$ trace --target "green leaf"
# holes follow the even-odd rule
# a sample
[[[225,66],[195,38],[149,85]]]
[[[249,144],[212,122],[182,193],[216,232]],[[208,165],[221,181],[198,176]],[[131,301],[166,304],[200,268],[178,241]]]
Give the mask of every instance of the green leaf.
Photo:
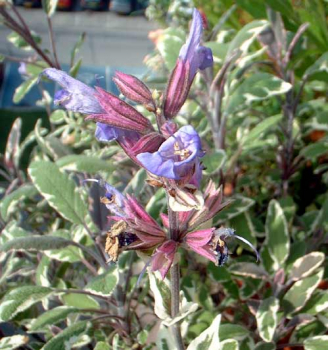
[[[157,334],[156,341],[156,349],[161,350],[168,350],[175,349],[176,344],[171,332],[170,332],[168,328],[161,324],[159,330]]]
[[[254,349],[255,350],[275,350],[276,348],[276,347],[275,343],[271,342],[270,343],[264,342],[259,342],[261,343],[257,343]]]
[[[264,100],[276,95],[284,94],[290,90],[292,86],[288,83],[280,79],[275,76],[268,73],[255,73],[247,78],[237,87],[228,100],[228,105],[227,105],[225,113],[230,114],[247,106],[251,105],[252,102]]]
[[[213,321],[211,325],[189,344],[187,350],[209,350],[214,349],[219,347],[220,343],[219,334],[219,329],[221,320],[221,316],[219,313]]]
[[[62,306],[60,306],[43,313],[36,319],[31,323],[31,328],[30,326],[29,332],[47,332],[47,326],[50,326],[55,325],[63,321],[67,318],[67,316],[73,313],[78,313],[80,310],[76,308],[72,307]]]
[[[147,177],[147,173],[144,168],[143,170],[141,167],[141,169],[137,171],[126,187],[124,191],[124,193],[131,194],[133,194],[133,196],[137,197],[141,194],[143,190],[145,185],[145,181]]]
[[[82,58],[81,58],[73,65],[75,66],[72,66],[69,72],[69,75],[75,78],[77,75],[80,69],[82,62]]]
[[[115,169],[109,162],[95,157],[83,155],[68,155],[57,160],[56,164],[61,170],[76,171],[90,173],[96,173],[102,171],[107,172],[111,172]]]
[[[218,150],[213,153],[207,154],[202,158],[202,162],[205,167],[204,173],[208,175],[210,175],[216,172],[220,169],[221,169],[225,162],[226,158],[226,154],[224,150]]]
[[[15,103],[19,103],[24,97],[38,81],[38,77],[33,77],[26,80],[19,86],[15,89],[15,92],[13,98],[13,102]]]
[[[20,140],[21,136],[22,120],[21,118],[17,118],[12,125],[7,141],[6,146],[4,158],[6,165],[11,168],[12,168],[14,165],[17,169],[19,165],[19,161],[21,153]]]
[[[64,122],[66,116],[66,112],[64,110],[58,109],[51,113],[50,118],[50,122],[53,124],[58,125]]]
[[[30,341],[29,340],[28,336],[22,335],[13,335],[15,336],[10,336],[4,337],[1,339],[0,340],[0,349],[3,350],[13,350],[26,344]]]
[[[220,350],[239,350],[239,344],[237,340],[233,339],[228,339],[220,343]]]
[[[318,273],[298,281],[291,287],[285,295],[283,299],[281,304],[286,315],[289,316],[295,313],[301,309],[310,298],[312,294],[322,280],[324,271],[321,269]]]
[[[44,137],[43,138],[43,134],[47,133],[47,130],[41,128],[42,121],[43,120],[39,119],[36,124],[35,127],[35,134],[36,140],[42,151],[49,156],[54,159],[57,159],[67,155],[71,153],[70,149],[66,146],[56,137],[52,135],[48,135]]]
[[[51,236],[52,235],[38,236],[34,235],[27,237],[21,237],[13,239],[0,246],[0,251],[7,252],[12,250],[17,251],[45,251],[53,249],[61,249],[67,247],[68,245],[72,245],[76,244],[73,241],[65,239],[61,237]]]
[[[304,341],[304,346],[305,350],[322,350],[326,348],[328,341],[328,335],[319,335],[321,336],[317,336],[309,338]]]
[[[215,226],[216,226],[225,222],[245,212],[252,206],[255,204],[255,201],[249,198],[238,195],[237,195],[232,198],[232,202],[221,212],[217,215],[217,219],[215,222]]]
[[[45,12],[46,13],[48,17],[50,17],[55,13],[58,1],[59,0],[42,0],[42,7]]]
[[[307,76],[309,76],[315,73],[320,72],[327,72],[328,74],[328,52],[325,52],[317,61],[306,70],[304,75]]]
[[[71,239],[71,236],[69,231],[63,230],[58,230],[53,233],[53,236],[60,238],[62,238],[70,242],[67,246],[55,249],[47,250],[45,253],[49,258],[64,262],[68,262],[72,263],[80,261],[83,257],[83,255],[82,251],[78,247],[74,246],[73,247],[74,243]]]
[[[245,135],[241,141],[244,147],[251,143],[255,140],[259,138],[269,129],[278,124],[281,119],[282,119],[282,115],[280,114],[278,115],[272,116],[265,119],[256,125],[249,133]]]
[[[76,342],[79,336],[87,333],[88,329],[90,326],[89,322],[85,321],[81,321],[76,323],[75,323],[70,326],[66,328],[61,332],[55,336],[43,346],[42,350],[50,350],[67,349],[71,349],[72,345]]]
[[[15,289],[6,294],[2,300],[0,307],[0,322],[8,321],[12,319],[19,313],[26,310],[34,304],[50,296],[54,292],[49,288],[38,286],[24,286]]]
[[[10,215],[14,213],[16,210],[18,205],[24,201],[24,199],[33,197],[38,193],[36,189],[33,185],[29,184],[24,184],[16,190],[5,196],[2,200],[0,209],[2,218],[6,221],[8,220]]]
[[[183,31],[175,28],[166,28],[163,32],[157,43],[157,48],[163,58],[166,65],[169,71],[172,71],[175,66],[177,58],[178,58],[180,50],[185,41],[185,35]]]
[[[61,298],[66,305],[80,309],[99,309],[100,307],[98,302],[92,297],[88,295],[80,294],[76,293],[75,294],[73,289],[67,291],[69,291],[69,293],[62,295]]]
[[[256,279],[267,279],[268,275],[266,271],[260,266],[256,264],[252,263],[244,262],[240,262],[242,263],[235,263],[231,266],[230,271],[233,274],[242,276],[246,277],[250,277]]]
[[[29,233],[20,227],[19,227],[17,222],[13,220],[11,220],[2,231],[0,237],[0,242],[2,245],[10,240],[22,237],[26,237],[29,236]],[[2,247],[0,244],[0,252]]]
[[[51,261],[48,257],[44,255],[41,259],[36,270],[35,277],[36,281],[36,285],[47,287],[49,287],[52,285],[51,284],[48,278],[48,274],[50,266]]]
[[[316,291],[312,296],[310,299],[302,309],[301,311],[302,313],[316,315],[321,312],[327,309],[328,307],[328,291]]]
[[[78,40],[74,46],[71,52],[71,61],[70,66],[73,67],[74,65],[75,57],[78,52],[83,44],[86,36],[86,34],[84,31],[80,36]]]
[[[310,253],[297,259],[294,263],[290,272],[289,277],[291,281],[296,281],[300,279],[302,279],[312,274],[315,270],[317,268],[324,262],[325,258],[325,257],[324,253],[320,252],[312,252]]]
[[[273,267],[277,271],[283,264],[286,260],[289,254],[290,242],[287,224],[286,219],[282,210],[279,204],[276,200],[271,200],[269,204],[267,213],[265,230],[266,228],[266,244],[268,248],[272,258],[275,263]]]
[[[245,328],[239,325],[235,324],[231,324],[225,323],[227,324],[221,324],[219,330],[219,335],[220,341],[224,341],[224,340],[233,338],[234,339],[238,340],[242,340],[249,335],[249,331]]]
[[[154,218],[159,217],[159,213],[164,212],[164,208],[166,207],[167,200],[166,202],[166,197],[164,189],[160,188],[156,192],[150,199],[147,204],[145,208],[148,213]]]
[[[118,270],[116,265],[112,266],[103,274],[93,278],[90,281],[85,287],[84,289],[93,293],[94,294],[105,296],[109,296],[114,290],[118,282]]]
[[[154,296],[155,302],[154,312],[159,318],[163,320],[169,318],[171,313],[170,311],[171,305],[171,292],[167,280],[163,280],[154,273],[149,273],[150,288]]]
[[[228,49],[227,58],[236,50],[240,50],[242,54],[245,54],[248,50],[250,46],[261,32],[268,26],[268,22],[265,20],[256,20],[250,23],[249,23],[242,27],[242,28],[237,34],[231,42]]]
[[[23,50],[28,51],[32,50],[32,48],[20,35],[15,32],[13,32],[7,36],[8,41],[10,42],[16,47]],[[31,31],[32,36],[34,40],[37,44],[40,44],[41,42],[41,37],[38,35],[33,31]]]
[[[110,346],[105,342],[104,341],[101,341],[97,342],[95,347],[94,350],[110,350]]]
[[[236,216],[230,220],[230,227],[233,227],[238,235],[244,238],[249,241],[249,242],[255,246],[257,245],[256,234],[249,212],[245,212],[241,214],[237,216]],[[248,246],[244,244],[243,247],[244,248],[248,250],[252,250]]]
[[[77,191],[74,181],[67,176],[66,174],[61,172],[56,164],[45,161],[36,161],[31,164],[28,170],[30,176],[34,184],[39,191],[45,198],[48,201],[49,205],[59,212],[64,218],[74,223],[83,225],[87,212],[87,203],[83,201],[80,195]]]
[[[313,161],[316,161],[317,158],[327,153],[328,144],[328,140],[327,139],[323,139],[318,142],[314,143],[313,143],[303,148],[302,149],[300,153],[302,156]]]
[[[256,318],[258,327],[259,334],[264,341],[269,342],[273,339],[274,333],[277,326],[277,322],[278,320],[277,315],[279,308],[279,300],[274,297],[269,297],[269,298],[262,300],[258,310],[256,314]]]

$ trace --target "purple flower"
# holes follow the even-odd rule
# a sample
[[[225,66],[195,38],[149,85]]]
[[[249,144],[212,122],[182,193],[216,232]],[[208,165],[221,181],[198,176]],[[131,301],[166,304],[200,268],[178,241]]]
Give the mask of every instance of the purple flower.
[[[213,65],[213,58],[212,54],[211,49],[205,47],[200,45],[200,41],[202,36],[203,28],[203,23],[202,18],[198,10],[194,8],[193,15],[193,19],[190,30],[189,36],[185,45],[183,45],[180,51],[179,55],[179,59],[185,63],[189,63],[190,66],[189,71],[189,80],[191,83],[196,74],[198,69],[203,70]]]
[[[200,41],[202,36],[203,27],[202,18],[199,12],[194,8],[192,23],[189,36],[185,45],[182,46],[177,63],[170,77],[165,96],[163,109],[164,111],[164,115],[167,119],[171,119],[178,113],[185,101],[189,92],[193,80],[198,70],[203,70],[213,65],[213,57],[210,49],[200,45]]]
[[[60,70],[53,68],[46,68],[41,74],[45,76],[49,79],[54,81],[60,85],[64,89],[56,91],[54,98],[54,103],[63,106],[68,110],[85,114],[95,114],[104,112],[97,99],[95,96],[96,90],[75,79],[70,76],[66,73]]]
[[[162,144],[156,152],[152,153],[147,152],[138,154],[137,157],[138,161],[150,172],[158,176],[160,176],[175,180],[180,180],[186,177],[191,178],[190,174],[197,173],[198,169],[195,169],[200,166],[199,158],[205,154],[201,149],[201,141],[199,135],[192,126],[188,125],[181,128],[164,142]]]
[[[131,143],[131,147],[139,140],[141,136],[138,132],[122,129],[108,125],[103,123],[97,122],[96,125],[96,130],[95,135],[98,140],[102,142],[110,142],[108,141],[116,140],[120,143],[124,142],[126,140],[130,142]]]

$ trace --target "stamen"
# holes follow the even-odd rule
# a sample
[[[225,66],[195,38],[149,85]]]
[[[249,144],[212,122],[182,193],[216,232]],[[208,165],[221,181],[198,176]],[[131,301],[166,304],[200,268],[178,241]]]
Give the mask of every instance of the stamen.
[[[175,155],[179,155],[181,159],[181,160],[185,160],[186,159],[190,156],[191,152],[187,149],[183,149],[181,150],[178,142],[177,142],[175,143],[174,144],[174,153]]]
[[[110,194],[108,195],[100,198],[100,202],[106,205],[107,204],[111,204],[115,202],[115,195]]]

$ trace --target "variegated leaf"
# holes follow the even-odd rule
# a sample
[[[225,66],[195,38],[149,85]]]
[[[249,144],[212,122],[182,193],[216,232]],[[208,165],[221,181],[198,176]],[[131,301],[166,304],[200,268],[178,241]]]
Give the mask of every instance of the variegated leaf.
[[[285,313],[289,316],[295,313],[301,309],[310,298],[312,294],[322,280],[324,272],[322,268],[320,271],[315,274],[298,281],[289,289],[282,300],[281,304]]]
[[[288,231],[287,222],[283,212],[279,203],[275,200],[271,200],[269,204],[267,213],[266,222],[266,244],[268,248],[272,258],[274,262],[273,270],[277,270],[284,265],[283,264],[286,260],[289,254],[290,245],[290,241]]]
[[[279,300],[274,297],[270,297],[262,301],[256,314],[257,323],[260,336],[264,341],[269,342],[273,339],[274,333],[277,326],[277,313],[279,309]]]
[[[187,350],[209,350],[217,348],[219,348],[220,344],[219,335],[219,329],[221,320],[221,316],[219,313],[213,321],[211,325],[189,344]]]

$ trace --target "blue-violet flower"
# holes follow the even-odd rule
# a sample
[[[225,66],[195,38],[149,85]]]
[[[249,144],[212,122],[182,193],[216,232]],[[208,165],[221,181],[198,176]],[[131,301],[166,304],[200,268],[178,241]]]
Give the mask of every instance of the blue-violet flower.
[[[196,173],[196,167],[200,166],[199,158],[203,157],[204,153],[201,148],[201,141],[199,135],[192,126],[188,125],[182,127],[164,142],[161,145],[157,151],[153,153],[146,152],[138,154],[137,157],[138,161],[152,174],[174,180],[180,180],[187,176],[190,178],[190,173]]]

